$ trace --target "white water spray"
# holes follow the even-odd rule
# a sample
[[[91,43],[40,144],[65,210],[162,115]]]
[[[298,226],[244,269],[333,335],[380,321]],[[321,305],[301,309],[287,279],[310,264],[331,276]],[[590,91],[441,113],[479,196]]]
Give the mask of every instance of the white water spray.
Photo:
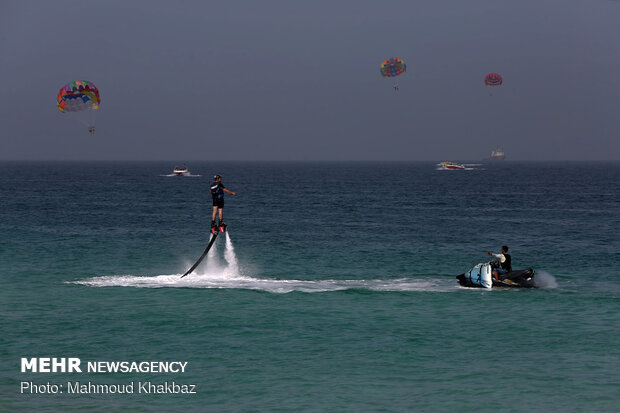
[[[224,257],[228,264],[228,266],[226,270],[227,274],[235,276],[239,275],[239,270],[238,263],[232,242],[230,236],[228,232],[225,233],[226,241]]]
[[[220,268],[219,261],[217,254],[217,246],[218,240],[216,239],[207,255],[206,260],[205,266],[203,271],[209,272],[210,273],[216,271]]]
[[[245,276],[224,275],[220,272],[186,277],[181,279],[178,274],[151,276],[118,275],[93,277],[82,280],[70,281],[68,283],[94,287],[110,287],[161,288],[211,288],[220,289],[225,288],[255,290],[277,293],[287,293],[295,291],[309,293],[317,293],[360,289],[378,291],[421,291],[444,292],[459,291],[459,287],[450,279],[423,278],[419,279],[408,278],[398,279],[342,280],[329,279],[325,280],[305,280],[287,279],[283,280],[268,278],[257,278]]]
[[[534,279],[536,287],[543,288],[557,288],[558,284],[554,277],[549,273],[545,271],[537,271]]]

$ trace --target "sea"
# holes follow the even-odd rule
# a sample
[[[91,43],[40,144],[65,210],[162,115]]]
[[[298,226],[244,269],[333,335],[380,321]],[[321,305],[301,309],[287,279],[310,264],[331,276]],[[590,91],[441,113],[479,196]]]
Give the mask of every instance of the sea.
[[[618,412],[620,406],[620,162],[506,162],[469,164],[467,170],[438,170],[436,162],[262,162],[190,162],[190,176],[171,176],[173,162],[0,162],[0,355],[0,412]],[[534,268],[540,288],[486,290],[458,286],[455,276],[490,258],[486,251],[499,252],[507,244],[514,268]],[[225,196],[224,219],[229,226],[198,268],[184,279],[180,276],[199,258],[209,240],[212,205],[208,188],[217,172],[234,195]],[[86,370],[89,362],[186,362],[183,372],[134,371],[98,372]],[[33,360],[78,358],[83,372],[24,370],[23,360]],[[139,393],[137,385],[144,383],[194,386],[194,392]],[[103,391],[69,392],[74,383],[97,386]],[[135,383],[134,393],[118,393],[119,387]]]

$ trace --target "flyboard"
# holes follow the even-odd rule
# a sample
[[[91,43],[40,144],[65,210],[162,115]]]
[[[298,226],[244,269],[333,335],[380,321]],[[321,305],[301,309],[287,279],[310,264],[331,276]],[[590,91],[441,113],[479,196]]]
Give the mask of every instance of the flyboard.
[[[213,245],[216,239],[220,232],[226,232],[226,223],[220,223],[220,226],[212,226],[211,231],[212,236],[206,248],[202,254],[193,266],[184,274],[179,278],[182,278],[186,276],[195,270],[195,269],[202,261],[206,256]]]

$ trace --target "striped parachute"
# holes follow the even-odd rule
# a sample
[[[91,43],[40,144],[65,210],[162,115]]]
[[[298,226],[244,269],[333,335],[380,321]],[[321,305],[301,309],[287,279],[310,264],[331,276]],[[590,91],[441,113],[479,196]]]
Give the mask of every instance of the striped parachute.
[[[502,85],[503,81],[502,76],[496,73],[490,73],[485,76],[484,81],[485,85],[488,86],[497,86]]]
[[[91,134],[95,132],[94,123],[94,110],[98,109],[101,101],[97,87],[91,82],[83,80],[77,80],[67,84],[61,88],[57,96],[57,106],[60,112],[75,114],[75,119],[87,125]]]
[[[380,70],[382,77],[387,78],[395,77],[405,73],[406,71],[406,65],[402,59],[396,57],[385,59],[381,66]],[[398,83],[394,83],[394,90],[398,90]]]
[[[384,77],[395,77],[400,75],[406,72],[406,65],[402,59],[394,57],[395,58],[390,58],[385,60],[381,65],[381,75]]]
[[[486,87],[495,87],[499,86],[503,84],[503,80],[500,74],[496,73],[490,73],[486,75],[484,79],[484,83]],[[489,89],[489,93],[491,96],[493,95],[492,90],[494,89]]]

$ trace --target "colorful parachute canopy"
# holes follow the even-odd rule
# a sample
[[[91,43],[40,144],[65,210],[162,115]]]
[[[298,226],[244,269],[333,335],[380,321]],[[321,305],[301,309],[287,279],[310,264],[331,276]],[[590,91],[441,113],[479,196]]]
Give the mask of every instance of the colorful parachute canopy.
[[[98,109],[100,102],[99,92],[96,86],[91,82],[83,80],[76,80],[66,85],[62,88],[60,90],[57,97],[57,105],[59,110],[64,113],[67,112],[73,112],[91,109],[95,110]]]
[[[406,65],[401,58],[394,57],[385,60],[381,65],[381,75],[384,77],[395,77],[400,75],[406,72]]]
[[[502,85],[503,81],[502,76],[496,73],[490,73],[485,76],[484,81],[485,85],[488,86],[497,86]]]

